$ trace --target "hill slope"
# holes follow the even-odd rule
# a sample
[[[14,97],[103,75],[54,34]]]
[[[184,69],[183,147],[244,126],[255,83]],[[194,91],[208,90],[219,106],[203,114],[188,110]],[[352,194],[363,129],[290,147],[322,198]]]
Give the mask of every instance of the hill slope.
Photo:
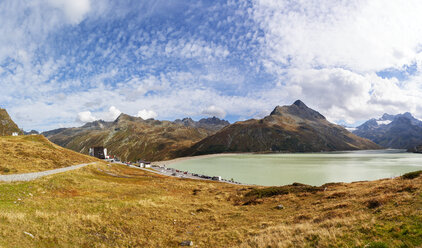
[[[120,157],[123,160],[135,161],[139,159],[154,160],[163,160],[173,158],[177,156],[179,150],[189,147],[196,142],[206,137],[229,123],[215,118],[204,119],[198,122],[195,122],[189,118],[172,122],[168,121],[160,121],[151,119],[145,120],[141,118],[133,117],[122,113],[114,122],[95,121],[78,128],[65,128],[44,132],[43,135],[53,142],[59,145],[73,150],[79,152],[87,154],[90,147],[97,146],[106,146],[110,154]]]
[[[0,174],[13,174],[20,173],[35,172],[59,168],[66,167],[73,165],[90,162],[97,161],[95,158],[80,154],[58,146],[50,142],[44,137],[40,135],[32,135],[30,136],[20,136],[14,137],[10,136],[4,137],[0,137]]]
[[[268,117],[258,120],[254,119],[235,123],[224,128],[215,134],[208,137],[194,145],[183,154],[188,155],[195,155],[228,152],[262,152],[277,151],[300,152],[311,152],[345,150],[372,149],[378,149],[379,146],[368,140],[356,136],[340,126],[330,123],[318,112],[309,108],[302,102],[298,100],[293,104],[289,106],[277,106]]]
[[[409,113],[403,113],[405,114],[392,115],[384,114],[381,118],[369,120],[357,128],[353,133],[361,137],[367,138],[384,147],[400,149],[412,149],[421,144],[422,144],[422,121],[415,118]]]
[[[9,136],[13,134],[11,133],[17,132],[20,134],[22,134],[22,132],[18,127],[13,121],[5,109],[0,108],[0,136]]]
[[[0,247],[178,247],[183,240],[192,240],[194,247],[420,247],[422,243],[422,176],[411,179],[398,178],[367,182],[327,184],[318,188],[299,184],[277,187],[240,186],[216,182],[165,177],[141,170],[121,165],[107,165],[99,163],[82,169],[46,177],[29,182],[0,183]],[[276,207],[282,203],[282,210]]]

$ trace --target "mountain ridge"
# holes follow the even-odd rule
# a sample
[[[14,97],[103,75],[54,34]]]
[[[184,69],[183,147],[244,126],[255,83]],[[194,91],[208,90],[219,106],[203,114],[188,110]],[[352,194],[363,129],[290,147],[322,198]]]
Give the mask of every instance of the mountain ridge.
[[[380,119],[372,118],[356,128],[353,133],[361,137],[367,138],[380,145],[387,148],[404,149],[411,149],[421,144],[422,144],[422,121],[416,119],[409,111],[402,114],[392,115],[385,113]]]
[[[252,119],[245,121],[237,122],[225,127],[216,133],[200,141],[184,152],[183,155],[196,155],[229,152],[313,152],[343,150],[374,149],[379,149],[380,147],[371,141],[356,136],[340,126],[327,121],[325,117],[318,112],[306,106],[302,101],[298,100],[291,105],[285,106],[277,106],[268,116],[258,120]]]
[[[229,122],[215,118],[202,119],[196,122],[191,119],[185,123],[177,120],[173,121],[163,121],[152,119],[145,120],[140,117],[136,117],[121,113],[114,121],[108,122],[101,120],[87,123],[80,127],[66,128],[61,128],[41,133],[51,141],[59,145],[82,153],[87,154],[90,147],[97,146],[103,146],[108,148],[110,154],[115,155],[124,160],[136,161],[140,159],[153,160],[164,160],[176,157],[177,151],[182,148],[185,148],[213,133]]]

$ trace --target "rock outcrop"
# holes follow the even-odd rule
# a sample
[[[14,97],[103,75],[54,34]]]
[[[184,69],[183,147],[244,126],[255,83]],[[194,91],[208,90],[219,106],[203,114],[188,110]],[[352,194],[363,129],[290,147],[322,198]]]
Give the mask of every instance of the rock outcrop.
[[[9,136],[13,134],[14,133],[18,133],[19,135],[23,134],[23,133],[16,124],[10,117],[8,113],[5,109],[0,108],[0,135],[3,136]]]

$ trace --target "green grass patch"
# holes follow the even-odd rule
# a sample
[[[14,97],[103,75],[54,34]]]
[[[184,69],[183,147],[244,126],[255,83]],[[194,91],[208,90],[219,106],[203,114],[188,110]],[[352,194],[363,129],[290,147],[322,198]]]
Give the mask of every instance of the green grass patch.
[[[6,184],[0,184],[0,207],[8,207],[12,206],[15,207],[17,202],[18,203],[29,197],[29,196],[34,194],[34,192],[33,188],[30,183],[11,183]]]

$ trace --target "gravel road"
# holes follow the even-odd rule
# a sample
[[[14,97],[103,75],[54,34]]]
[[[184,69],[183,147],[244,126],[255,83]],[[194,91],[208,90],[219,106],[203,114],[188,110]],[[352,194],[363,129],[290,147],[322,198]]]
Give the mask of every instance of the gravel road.
[[[68,167],[55,169],[46,171],[37,172],[20,174],[2,175],[0,175],[0,181],[6,182],[21,181],[29,181],[42,177],[49,175],[55,174],[68,171],[73,170],[84,167],[91,164],[94,164],[95,162],[93,163],[89,163],[76,165]]]

